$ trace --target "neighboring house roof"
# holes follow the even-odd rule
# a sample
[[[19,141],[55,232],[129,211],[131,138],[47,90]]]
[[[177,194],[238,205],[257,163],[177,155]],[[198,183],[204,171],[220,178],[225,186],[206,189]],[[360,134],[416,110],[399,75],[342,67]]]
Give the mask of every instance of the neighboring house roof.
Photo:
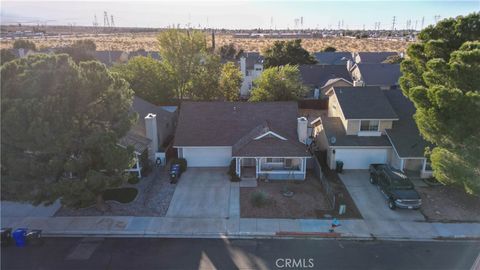
[[[317,52],[313,54],[319,64],[322,65],[346,65],[346,64],[348,60],[352,60],[353,62],[352,54],[349,52]]]
[[[389,56],[395,55],[399,55],[398,54],[397,52],[358,52],[358,57],[359,55],[360,59],[359,63],[381,63],[386,60]]]
[[[398,81],[402,74],[400,70],[400,64],[357,64],[356,66],[360,71],[362,78],[366,86],[391,86],[398,85]]]
[[[394,121],[392,129],[385,130],[392,144],[400,157],[404,158],[409,157],[424,157],[425,148],[431,145],[424,140],[421,136],[413,117],[416,110],[412,102],[404,96],[400,89],[391,90],[385,91],[386,96],[399,117],[399,121]]]
[[[337,98],[345,119],[398,119],[398,116],[390,104],[383,91],[377,86],[371,86],[369,87],[333,87],[333,90]]]
[[[345,66],[337,65],[301,65],[299,68],[300,74],[302,78],[303,83],[307,85],[311,85],[316,86],[320,88],[324,86],[328,82],[332,79],[342,78],[349,82],[352,82],[351,76]]]
[[[150,103],[139,97],[135,96],[133,100],[131,110],[138,114],[138,120],[136,124],[132,127],[131,131],[135,132],[135,133],[140,135],[145,136],[146,132],[145,123],[145,117],[150,113],[156,114],[157,125],[157,129],[159,130],[164,127],[168,122],[169,124],[173,115],[170,111],[164,109],[160,106],[157,106],[151,103]]]
[[[129,131],[124,137],[120,139],[118,144],[124,147],[129,146],[133,146],[136,153],[139,154],[143,153],[147,148],[148,150],[148,146],[150,143],[152,141],[144,136],[139,135],[133,132]]]
[[[139,56],[147,57],[151,57],[156,60],[160,60],[160,56],[158,52],[154,51],[137,50],[129,53],[129,59]]]
[[[342,78],[334,78],[336,79],[331,79],[326,82],[324,86],[322,86],[322,88],[327,89],[335,84],[340,82],[344,82],[346,84],[350,86],[353,86],[352,82],[344,79]]]
[[[326,114],[321,116],[321,122],[325,131],[329,146],[342,146],[363,147],[367,146],[376,147],[386,147],[391,146],[387,136],[383,135],[379,136],[368,136],[346,135],[346,131],[340,118],[338,117],[328,117]],[[332,137],[335,137],[335,143],[331,142]]]
[[[263,60],[264,60],[263,56],[259,55],[261,54],[257,52],[245,52],[247,53],[243,53],[243,55],[246,59],[246,69],[249,70],[253,70],[255,64],[263,64]]]
[[[123,51],[96,51],[95,54],[95,58],[99,61],[109,66],[118,61],[123,53]]]
[[[180,147],[195,147],[231,146],[233,156],[309,156],[305,146],[298,141],[297,134],[297,124],[298,108],[296,102],[260,102],[256,103],[240,102],[182,102],[180,109],[180,113],[173,146]],[[269,135],[255,139],[270,131],[277,135]]]

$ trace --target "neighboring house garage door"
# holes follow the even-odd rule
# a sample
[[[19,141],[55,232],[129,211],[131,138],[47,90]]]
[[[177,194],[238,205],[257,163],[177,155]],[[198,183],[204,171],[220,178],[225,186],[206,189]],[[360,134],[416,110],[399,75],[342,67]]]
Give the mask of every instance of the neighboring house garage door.
[[[224,167],[229,166],[232,158],[231,153],[231,147],[202,147],[194,148],[184,147],[182,151],[183,156],[187,161],[187,167]]]
[[[370,164],[375,163],[387,163],[387,159],[390,149],[336,149],[335,160],[339,160],[344,162],[344,169],[368,169]]]

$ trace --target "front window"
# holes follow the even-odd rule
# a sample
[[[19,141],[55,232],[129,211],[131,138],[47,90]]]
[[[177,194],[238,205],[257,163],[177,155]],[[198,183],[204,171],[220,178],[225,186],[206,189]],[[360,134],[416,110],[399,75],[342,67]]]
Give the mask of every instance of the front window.
[[[379,120],[362,120],[361,123],[360,127],[360,131],[378,131],[379,125]]]

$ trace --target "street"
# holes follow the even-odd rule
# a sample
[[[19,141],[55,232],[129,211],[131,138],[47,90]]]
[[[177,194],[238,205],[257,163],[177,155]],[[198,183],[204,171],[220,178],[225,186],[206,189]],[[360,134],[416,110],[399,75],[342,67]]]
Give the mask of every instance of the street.
[[[466,241],[431,242],[409,241],[355,241],[291,239],[180,239],[137,238],[44,238],[44,245],[19,248],[12,246],[1,249],[1,269],[8,269],[423,269],[471,269],[480,251],[480,242]]]

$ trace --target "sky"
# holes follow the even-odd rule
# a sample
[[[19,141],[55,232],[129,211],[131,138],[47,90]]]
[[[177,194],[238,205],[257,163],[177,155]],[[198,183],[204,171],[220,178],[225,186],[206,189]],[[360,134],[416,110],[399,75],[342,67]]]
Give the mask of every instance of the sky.
[[[106,10],[109,20],[113,14],[115,26],[128,27],[169,27],[173,25],[184,27],[208,27],[232,29],[252,29],[256,28],[273,29],[322,29],[326,28],[337,29],[339,25],[344,29],[373,29],[376,23],[380,22],[380,29],[391,29],[394,15],[396,20],[395,29],[406,29],[407,20],[411,20],[411,28],[420,29],[424,17],[424,26],[434,23],[437,15],[441,19],[480,11],[480,0],[457,1],[435,0],[426,0],[394,1],[390,0],[376,1],[361,1],[357,0],[341,1],[230,1],[75,1],[5,1],[1,0],[0,13],[2,24],[20,23],[25,24],[69,25],[85,25],[89,26],[93,25],[95,15],[100,26],[104,25],[104,14]]]

